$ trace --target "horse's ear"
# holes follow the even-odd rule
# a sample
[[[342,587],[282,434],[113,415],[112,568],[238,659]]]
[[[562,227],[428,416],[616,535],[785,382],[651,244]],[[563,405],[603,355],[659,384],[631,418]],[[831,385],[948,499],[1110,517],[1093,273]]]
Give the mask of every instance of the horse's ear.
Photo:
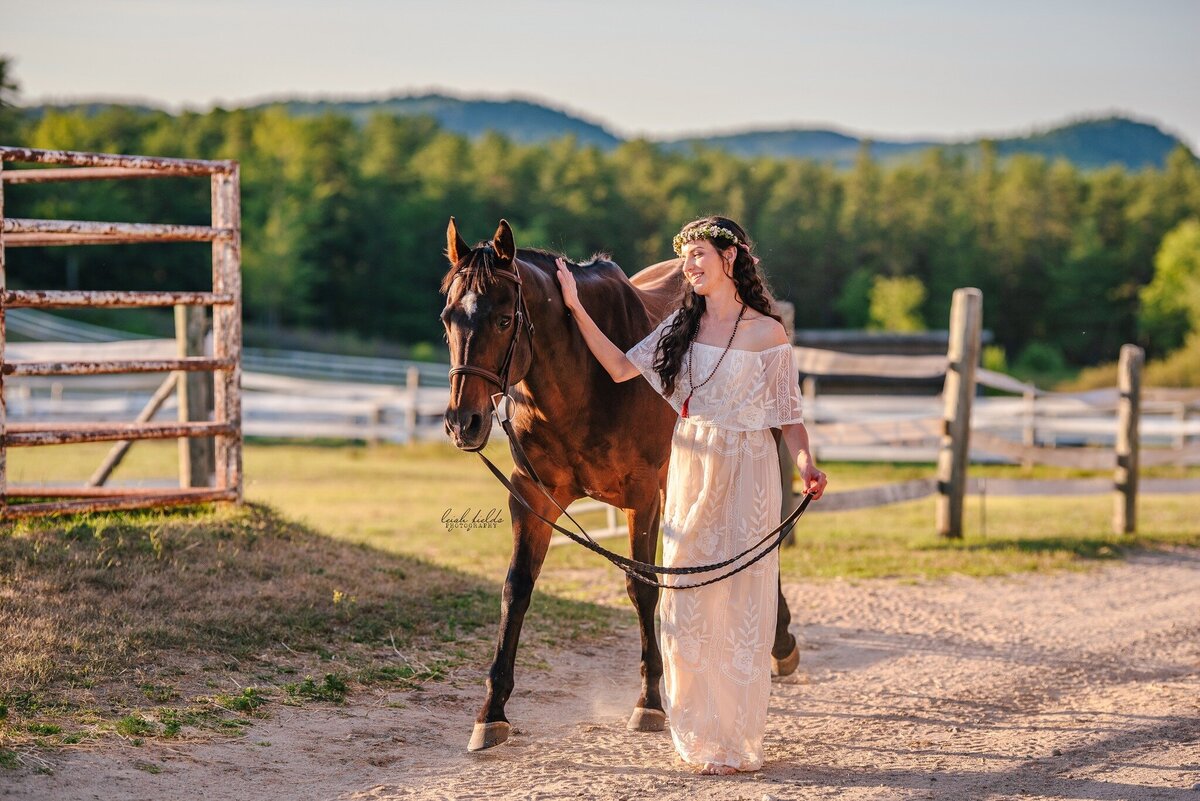
[[[451,216],[449,222],[447,232],[447,256],[451,263],[456,264],[470,252],[470,248],[458,233],[455,218]]]
[[[493,244],[498,255],[504,261],[511,262],[515,257],[515,243],[513,233],[509,225],[506,220],[502,219],[493,237]]]

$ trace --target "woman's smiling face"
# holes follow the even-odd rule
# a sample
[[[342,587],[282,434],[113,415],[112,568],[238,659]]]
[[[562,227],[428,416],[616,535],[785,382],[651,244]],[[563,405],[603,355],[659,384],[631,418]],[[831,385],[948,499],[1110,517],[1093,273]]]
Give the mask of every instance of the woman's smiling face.
[[[733,281],[726,273],[725,264],[721,254],[711,241],[699,239],[684,244],[681,250],[683,262],[682,268],[685,278],[691,285],[697,294],[706,295],[722,282]]]

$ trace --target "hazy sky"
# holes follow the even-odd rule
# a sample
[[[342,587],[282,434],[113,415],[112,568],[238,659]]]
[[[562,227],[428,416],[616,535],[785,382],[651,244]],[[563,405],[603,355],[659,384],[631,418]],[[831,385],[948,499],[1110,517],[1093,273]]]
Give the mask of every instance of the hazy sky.
[[[1020,133],[1086,115],[1120,113],[1159,125],[1197,149],[1200,139],[1200,0],[1003,0],[917,0],[678,2],[493,0],[489,2],[334,0],[0,0],[0,53],[13,57],[24,103],[98,96],[151,100],[170,109],[199,108],[285,95],[366,97],[434,88],[471,96],[537,98],[603,123],[618,134],[667,135],[786,125],[819,126],[887,138],[951,138]]]

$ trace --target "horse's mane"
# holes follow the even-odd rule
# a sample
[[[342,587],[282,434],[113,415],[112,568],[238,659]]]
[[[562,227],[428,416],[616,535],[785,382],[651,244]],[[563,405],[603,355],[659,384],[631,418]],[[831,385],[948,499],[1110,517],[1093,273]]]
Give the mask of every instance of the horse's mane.
[[[483,293],[498,280],[495,273],[499,268],[500,260],[489,241],[482,241],[473,248],[470,255],[453,265],[443,277],[439,288],[442,294],[446,294],[455,275],[461,270],[471,268],[466,277],[467,291]],[[575,262],[560,253],[543,248],[517,248],[517,258],[538,268],[548,274],[557,269],[556,260],[562,257],[576,277],[586,277],[588,273],[578,274],[577,270],[585,270],[602,265],[615,265],[608,253],[596,253],[588,261],[581,263]]]

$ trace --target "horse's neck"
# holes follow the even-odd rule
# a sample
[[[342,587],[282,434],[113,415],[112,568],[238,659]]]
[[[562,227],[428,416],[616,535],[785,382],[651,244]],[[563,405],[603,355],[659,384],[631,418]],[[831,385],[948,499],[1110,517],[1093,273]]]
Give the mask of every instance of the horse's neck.
[[[591,358],[590,351],[573,321],[564,315],[561,291],[556,276],[550,275],[535,265],[526,262],[520,267],[526,306],[534,327],[532,361],[528,372],[523,380],[532,393],[538,406],[555,397],[568,401],[588,393],[588,373],[577,368]],[[564,375],[570,375],[572,380],[564,380]]]

